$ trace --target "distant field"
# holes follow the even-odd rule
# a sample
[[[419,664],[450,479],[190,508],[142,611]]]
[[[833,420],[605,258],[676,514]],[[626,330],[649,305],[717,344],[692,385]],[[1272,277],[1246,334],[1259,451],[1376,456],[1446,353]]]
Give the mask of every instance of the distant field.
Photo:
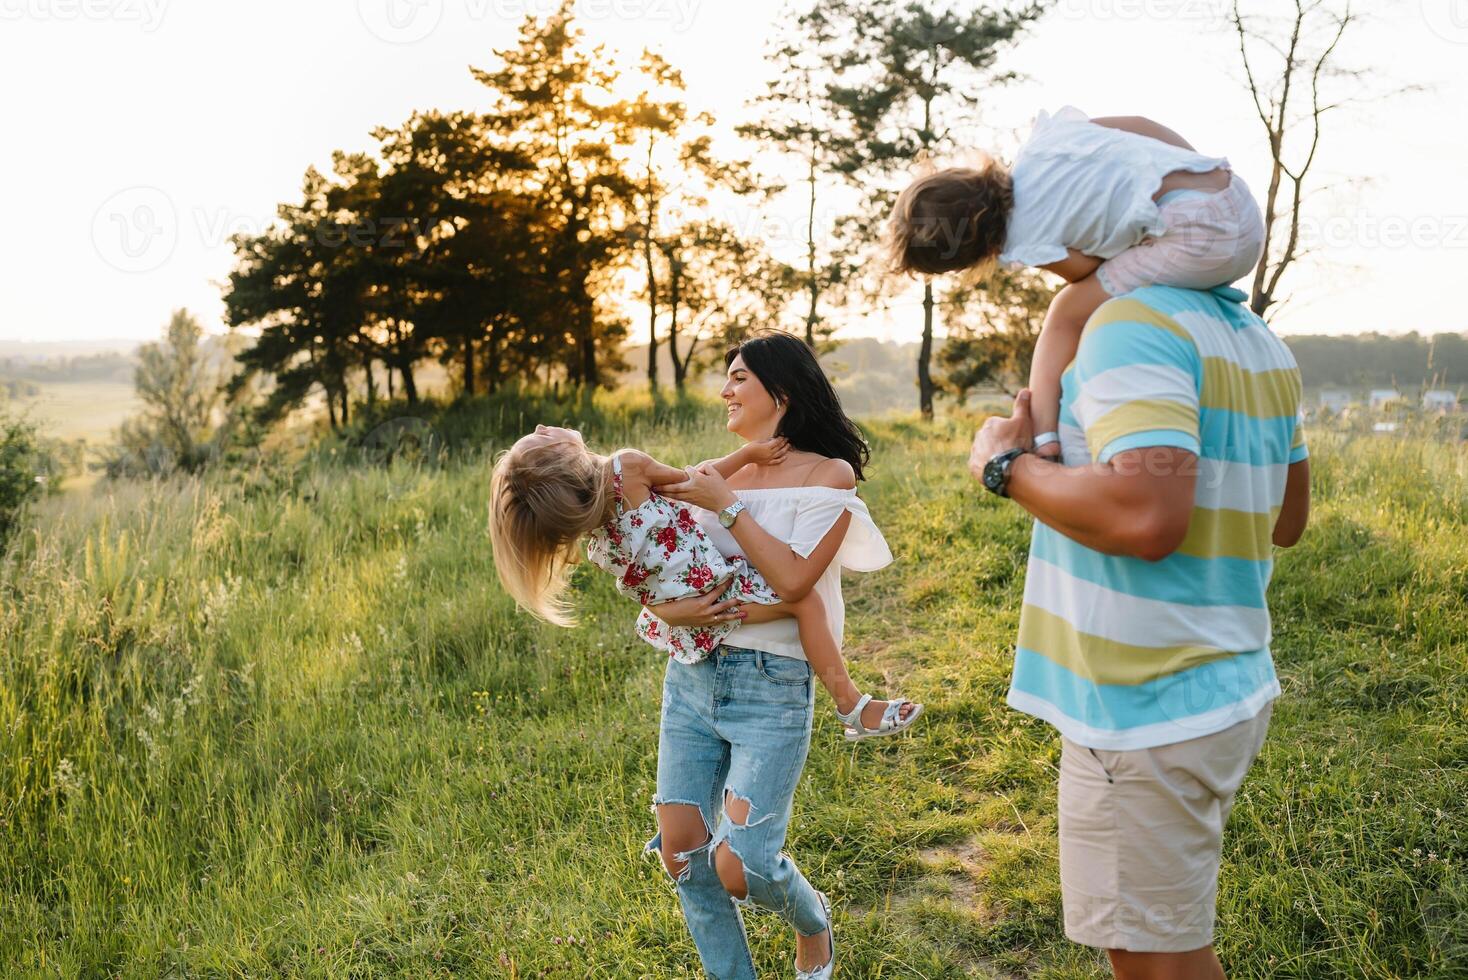
[[[40,425],[47,436],[66,440],[85,439],[93,445],[105,442],[126,417],[138,411],[140,404],[131,383],[90,381],[69,383],[44,382],[39,384],[42,393],[37,397],[19,400],[9,405],[31,415]]]

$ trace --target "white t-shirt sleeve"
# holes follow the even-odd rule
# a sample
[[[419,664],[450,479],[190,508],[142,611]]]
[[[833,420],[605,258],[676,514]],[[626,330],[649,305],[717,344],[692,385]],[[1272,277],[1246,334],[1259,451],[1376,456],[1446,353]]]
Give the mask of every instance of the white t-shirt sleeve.
[[[799,503],[789,547],[803,558],[808,558],[833,527],[843,513],[851,512],[852,518],[835,560],[841,567],[863,572],[879,569],[893,562],[892,554],[880,531],[872,520],[866,504],[856,494],[856,490],[834,490],[808,495]]]
[[[1061,261],[1067,258],[1069,254],[1067,247],[1038,242],[1036,243],[1018,243],[1001,253],[1000,260],[1012,268],[1029,267],[1038,267]]]

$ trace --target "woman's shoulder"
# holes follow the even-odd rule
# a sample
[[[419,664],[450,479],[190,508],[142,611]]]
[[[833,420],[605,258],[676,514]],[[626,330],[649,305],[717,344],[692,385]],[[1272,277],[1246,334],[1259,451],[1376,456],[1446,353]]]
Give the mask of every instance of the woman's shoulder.
[[[857,484],[854,469],[847,460],[839,458],[819,458],[806,480],[806,485],[843,490],[854,490]]]
[[[758,488],[746,488],[754,491],[764,490],[789,496],[797,496],[805,492],[853,491],[857,484],[853,467],[844,459],[823,456],[812,452],[798,452],[788,458],[781,473],[782,477],[790,481],[787,485]]]

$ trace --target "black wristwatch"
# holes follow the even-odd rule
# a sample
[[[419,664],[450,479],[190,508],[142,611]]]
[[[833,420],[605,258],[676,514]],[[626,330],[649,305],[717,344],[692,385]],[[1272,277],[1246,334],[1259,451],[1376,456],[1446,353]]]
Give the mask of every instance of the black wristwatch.
[[[1014,459],[1028,451],[1022,447],[1016,447],[992,457],[985,465],[982,474],[982,482],[986,489],[1002,497],[1009,497],[1008,488],[1011,469]]]

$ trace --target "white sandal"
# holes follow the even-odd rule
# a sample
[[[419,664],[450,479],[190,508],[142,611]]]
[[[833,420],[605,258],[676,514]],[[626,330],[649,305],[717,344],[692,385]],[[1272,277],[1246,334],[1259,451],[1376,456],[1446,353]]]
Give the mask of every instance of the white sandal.
[[[850,713],[846,714],[836,711],[837,716],[846,727],[845,740],[854,741],[897,734],[908,729],[916,722],[923,712],[924,706],[900,698],[889,701],[876,728],[868,729],[861,722],[862,711],[873,698],[870,694],[864,694]],[[903,707],[910,704],[914,706],[907,718],[903,719],[900,715]]]
[[[833,977],[836,954],[834,942],[834,927],[832,919],[830,903],[826,894],[822,892],[817,892],[827,919],[827,930],[830,955],[827,963],[811,971],[805,971],[796,967],[796,980],[829,980]]]

